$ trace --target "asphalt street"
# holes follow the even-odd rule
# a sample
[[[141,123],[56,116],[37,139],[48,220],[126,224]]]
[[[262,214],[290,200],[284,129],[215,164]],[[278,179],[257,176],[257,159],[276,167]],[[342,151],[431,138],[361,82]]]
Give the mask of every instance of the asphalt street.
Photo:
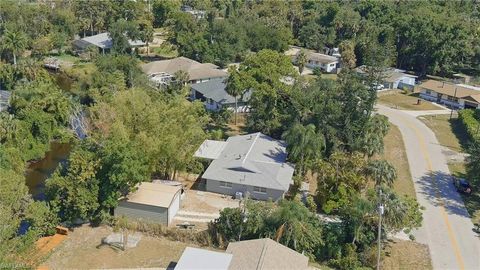
[[[423,212],[423,224],[421,228],[414,232],[417,241],[428,245],[434,269],[480,269],[480,239],[476,233],[472,231],[473,226],[462,199],[453,186],[446,158],[442,151],[442,147],[431,130],[417,118],[418,112],[401,111],[378,105],[378,113],[388,116],[390,122],[399,127],[405,144],[410,169],[413,179],[418,202],[425,208]]]

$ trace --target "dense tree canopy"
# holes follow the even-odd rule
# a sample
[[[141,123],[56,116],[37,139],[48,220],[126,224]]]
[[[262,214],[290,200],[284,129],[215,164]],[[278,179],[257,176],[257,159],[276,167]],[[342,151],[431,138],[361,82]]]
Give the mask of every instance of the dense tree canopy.
[[[9,109],[0,114],[0,228],[0,262],[16,260],[10,255],[29,248],[39,236],[49,234],[58,222],[74,223],[80,220],[102,222],[110,220],[111,209],[140,182],[155,178],[176,179],[180,172],[202,172],[203,164],[192,157],[194,152],[207,136],[221,138],[223,132],[211,129],[212,122],[227,122],[232,112],[206,113],[201,103],[185,100],[189,90],[187,72],[178,72],[174,83],[163,91],[152,90],[139,66],[150,55],[140,57],[129,48],[129,39],[140,39],[148,44],[153,40],[154,32],[166,35],[166,43],[173,46],[181,56],[226,67],[231,63],[241,62],[229,68],[226,91],[237,99],[247,90],[252,93],[249,103],[251,111],[247,116],[246,131],[261,132],[286,141],[290,161],[295,163],[295,183],[311,178],[315,192],[300,200],[294,190],[281,202],[255,203],[248,200],[242,208],[226,208],[212,226],[225,241],[270,237],[318,261],[327,261],[332,268],[347,269],[373,265],[363,258],[372,252],[378,225],[377,204],[383,202],[387,205],[382,230],[387,233],[418,227],[421,222],[421,214],[415,199],[398,195],[390,189],[396,178],[394,167],[377,157],[383,150],[383,139],[389,129],[388,118],[373,113],[377,93],[351,70],[362,63],[371,67],[368,83],[385,67],[394,66],[425,74],[449,75],[460,71],[475,75],[480,72],[480,49],[478,3],[467,1],[462,4],[440,1],[230,1],[226,0],[78,1],[6,1],[0,2],[0,88],[13,91]],[[71,41],[77,36],[84,37],[108,31],[113,43],[111,54],[100,56],[97,47],[87,48],[88,59],[79,60],[65,73],[73,82],[70,91],[62,91],[41,64],[46,56],[63,54],[71,51]],[[24,183],[25,162],[41,158],[48,149],[51,141],[70,141],[74,151],[47,181],[47,202],[33,201]],[[343,68],[336,81],[322,78],[310,79],[300,76],[284,52],[291,44],[323,52],[325,48],[340,47]],[[73,114],[84,116],[87,139],[78,140],[69,127]],[[478,146],[472,148],[469,169],[473,175],[478,171]],[[205,16],[195,16],[180,9],[183,4],[205,12]],[[297,63],[301,74],[307,62],[306,51],[302,51]],[[325,222],[319,215],[337,215],[339,222]],[[22,223],[30,225],[25,235],[17,235]]]

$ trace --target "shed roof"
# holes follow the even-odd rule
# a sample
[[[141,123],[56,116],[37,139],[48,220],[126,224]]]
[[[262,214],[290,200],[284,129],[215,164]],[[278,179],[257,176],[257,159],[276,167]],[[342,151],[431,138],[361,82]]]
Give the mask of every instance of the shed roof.
[[[190,80],[197,80],[211,78],[222,78],[227,77],[228,74],[224,71],[217,69],[217,66],[210,63],[203,64],[191,59],[184,57],[179,57],[167,60],[155,61],[142,65],[142,70],[148,75],[164,72],[172,75],[178,71],[182,70],[188,73]]]
[[[215,270],[227,270],[232,260],[232,254],[225,253],[221,252],[216,252],[203,249],[194,248],[190,247],[186,247],[181,257],[175,266],[175,270],[204,270],[208,269]]]
[[[260,239],[235,242],[230,242],[225,252],[233,254],[233,258],[229,268],[231,270],[239,270],[248,269],[265,270],[270,269],[274,270],[289,269],[308,269],[308,258],[301,254],[268,238]]]
[[[229,137],[221,153],[210,165],[204,173],[202,177],[207,179],[268,188],[273,189],[287,191],[293,182],[292,178],[294,170],[293,166],[286,162],[287,155],[286,148],[286,144],[282,141],[276,140],[268,136],[261,133],[249,134]]]
[[[422,88],[434,91],[438,93],[443,94],[450,96],[455,96],[459,98],[464,98],[471,97],[474,101],[478,99],[480,94],[480,90],[475,89],[475,87],[468,87],[461,85],[452,84],[447,82],[443,82],[434,80],[428,80],[419,85]],[[454,93],[456,88],[456,94]]]
[[[209,98],[220,104],[235,104],[235,98],[227,93],[225,89],[226,87],[225,78],[220,78],[218,79],[213,79],[205,82],[193,84],[191,87],[194,90],[200,93],[207,98]],[[247,90],[245,93],[238,101],[245,102],[249,100],[251,96],[251,90]]]
[[[181,190],[181,186],[172,186],[159,183],[143,182],[138,185],[138,189],[134,192],[129,194],[126,199],[127,202],[142,204],[167,208],[170,206],[176,194]]]

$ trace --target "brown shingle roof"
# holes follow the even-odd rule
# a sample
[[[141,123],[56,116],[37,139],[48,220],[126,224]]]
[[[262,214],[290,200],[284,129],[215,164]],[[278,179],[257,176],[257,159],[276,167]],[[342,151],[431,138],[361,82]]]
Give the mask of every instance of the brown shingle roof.
[[[217,69],[214,64],[208,63],[203,64],[188,58],[182,57],[178,57],[172,59],[152,62],[142,65],[142,70],[148,75],[164,72],[173,75],[176,71],[182,70],[188,73],[190,80],[196,80],[203,79],[212,78],[227,77],[227,72]]]
[[[308,51],[307,51],[306,55],[308,60],[314,61],[318,61],[320,63],[324,64],[328,64],[339,61],[338,58],[332,56],[314,52]],[[298,57],[298,54],[297,55]]]
[[[474,99],[480,99],[479,94],[480,96],[480,91],[476,90],[466,87],[445,82],[438,81],[434,80],[428,80],[419,85],[419,87],[437,92],[437,93],[444,94],[450,96],[454,96],[459,98],[463,98],[470,97]],[[455,95],[455,87],[457,90]]]
[[[268,238],[251,240],[229,243],[226,252],[233,254],[233,257],[228,270],[242,270],[246,269],[263,270],[302,269],[308,269],[308,258],[301,254]]]

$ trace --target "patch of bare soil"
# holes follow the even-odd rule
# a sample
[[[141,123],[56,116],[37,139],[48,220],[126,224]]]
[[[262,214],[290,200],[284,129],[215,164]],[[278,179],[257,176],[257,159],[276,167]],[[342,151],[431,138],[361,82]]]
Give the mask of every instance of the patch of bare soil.
[[[427,246],[422,244],[411,241],[395,240],[390,242],[385,251],[386,255],[382,263],[382,269],[393,269],[397,270],[402,269],[408,270],[413,269],[432,269],[431,261],[429,251]]]
[[[174,241],[161,237],[154,237],[143,235],[136,248],[131,248],[124,251],[118,250],[106,245],[101,245],[102,238],[108,236],[113,230],[108,226],[93,228],[87,225],[85,225],[74,230],[68,237],[49,257],[43,265],[51,269],[88,269],[111,268],[135,268],[156,267],[167,268],[171,262],[177,262],[188,243]],[[187,245],[195,247],[192,243]]]

